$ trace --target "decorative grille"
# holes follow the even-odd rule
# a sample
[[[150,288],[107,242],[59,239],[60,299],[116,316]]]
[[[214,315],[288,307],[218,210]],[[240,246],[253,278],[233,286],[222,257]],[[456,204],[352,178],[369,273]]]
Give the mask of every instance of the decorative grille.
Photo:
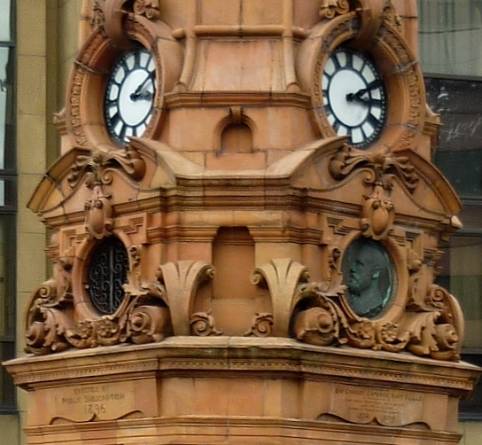
[[[88,267],[88,281],[87,288],[93,305],[101,314],[112,314],[117,310],[123,299],[124,295],[123,284],[127,282],[128,256],[126,249],[123,244],[119,239],[113,237],[107,239],[102,242],[92,251],[90,263]]]

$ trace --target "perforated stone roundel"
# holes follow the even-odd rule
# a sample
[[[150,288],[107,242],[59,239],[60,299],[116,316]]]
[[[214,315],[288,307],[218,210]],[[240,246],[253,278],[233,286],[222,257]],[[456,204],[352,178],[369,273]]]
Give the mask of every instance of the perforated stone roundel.
[[[96,310],[103,314],[112,314],[117,310],[122,302],[124,295],[123,284],[127,283],[128,259],[128,255],[126,249],[121,241],[118,238],[112,237],[103,241],[92,251],[87,273],[87,288],[90,299]]]

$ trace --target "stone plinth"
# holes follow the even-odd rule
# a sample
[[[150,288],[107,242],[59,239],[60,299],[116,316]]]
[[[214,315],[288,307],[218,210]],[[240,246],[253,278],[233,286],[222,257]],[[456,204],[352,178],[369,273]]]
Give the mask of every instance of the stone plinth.
[[[329,348],[304,345],[289,339],[261,339],[233,337],[208,338],[176,337],[157,345],[107,347],[103,349],[63,353],[47,357],[17,359],[7,365],[17,384],[31,392],[26,432],[29,444],[93,444],[98,445],[149,444],[354,444],[441,445],[458,443],[460,437],[457,431],[458,398],[469,392],[478,372],[477,368],[464,363],[454,364],[381,352],[369,352],[343,348]]]

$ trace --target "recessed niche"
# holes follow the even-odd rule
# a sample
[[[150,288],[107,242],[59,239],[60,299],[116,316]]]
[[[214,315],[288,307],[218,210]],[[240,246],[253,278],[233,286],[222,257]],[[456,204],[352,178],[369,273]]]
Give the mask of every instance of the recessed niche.
[[[253,137],[251,129],[246,124],[229,124],[223,131],[221,137],[221,148],[220,152],[223,154],[234,153],[249,153],[253,151]]]

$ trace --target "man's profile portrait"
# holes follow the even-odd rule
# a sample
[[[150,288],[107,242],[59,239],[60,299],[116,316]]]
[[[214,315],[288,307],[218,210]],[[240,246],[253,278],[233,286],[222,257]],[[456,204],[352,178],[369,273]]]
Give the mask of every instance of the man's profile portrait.
[[[393,292],[393,270],[390,258],[385,248],[378,242],[368,239],[357,239],[348,248],[343,259],[343,273],[344,281],[347,287],[347,298],[351,307],[356,314],[362,317],[372,318],[378,316],[385,308],[391,299]]]

